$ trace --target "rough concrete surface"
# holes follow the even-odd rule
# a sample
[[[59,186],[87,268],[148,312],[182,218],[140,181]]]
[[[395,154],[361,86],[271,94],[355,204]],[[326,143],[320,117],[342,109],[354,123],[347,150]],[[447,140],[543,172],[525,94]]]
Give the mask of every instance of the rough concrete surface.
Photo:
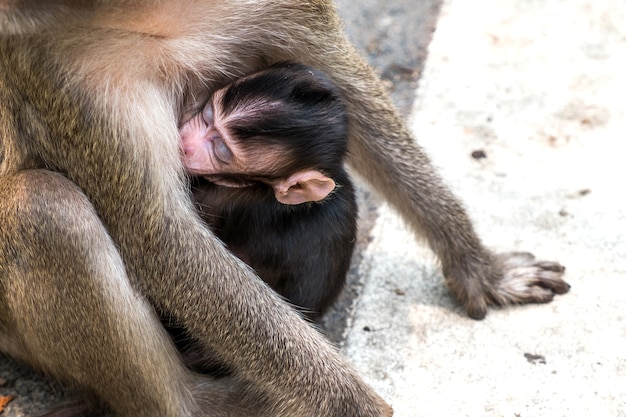
[[[448,294],[432,254],[416,241],[389,208],[382,208],[360,268],[366,280],[343,351],[370,382],[395,408],[395,417],[444,416],[499,417],[626,416],[626,309],[624,305],[626,263],[626,102],[626,2],[619,0],[450,0],[443,5],[410,119],[411,127],[453,189],[465,203],[485,243],[498,251],[529,250],[542,258],[558,260],[567,266],[566,278],[572,286],[569,294],[556,297],[552,303],[491,310],[484,321],[471,321]],[[486,158],[472,158],[474,151],[482,151]]]

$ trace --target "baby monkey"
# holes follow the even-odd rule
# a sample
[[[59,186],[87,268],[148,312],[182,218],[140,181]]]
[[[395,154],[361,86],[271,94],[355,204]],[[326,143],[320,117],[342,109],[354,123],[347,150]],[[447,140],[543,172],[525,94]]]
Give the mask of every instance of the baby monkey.
[[[215,92],[203,109],[180,127],[184,163],[188,172],[193,175],[192,191],[201,216],[231,251],[255,270],[259,276],[312,320],[318,319],[333,302],[344,284],[355,242],[357,209],[353,186],[343,164],[347,148],[347,113],[338,89],[325,73],[310,67],[294,63],[281,63],[237,80]]]

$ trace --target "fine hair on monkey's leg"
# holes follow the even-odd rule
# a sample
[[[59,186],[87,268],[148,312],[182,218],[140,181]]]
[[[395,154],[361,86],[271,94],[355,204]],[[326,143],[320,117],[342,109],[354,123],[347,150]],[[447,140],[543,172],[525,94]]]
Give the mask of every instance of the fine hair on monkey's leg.
[[[471,317],[479,319],[485,316],[488,304],[502,305],[520,302],[545,302],[551,300],[554,294],[566,293],[569,287],[562,277],[564,268],[556,262],[536,262],[532,256],[519,256],[515,254],[493,254],[482,245],[463,206],[444,184],[432,167],[429,159],[413,139],[373,71],[341,35],[328,30],[324,35],[327,39],[319,44],[332,45],[332,49],[310,54],[311,61],[306,63],[326,71],[340,87],[348,105],[350,120],[349,163],[393,205],[418,235],[423,236],[438,257],[447,283],[454,296],[463,304]]]
[[[132,289],[119,254],[87,198],[75,185],[58,174],[37,170],[0,177],[0,216],[3,220],[0,230],[0,285],[4,302],[0,325],[0,349],[76,387],[88,390],[87,394],[99,399],[119,415],[140,417],[192,415],[192,410],[184,410],[194,401],[190,398],[196,379],[179,362],[173,346],[150,305]]]
[[[360,75],[342,74],[353,79],[364,80],[363,85],[357,83],[347,84],[351,89],[345,93],[353,110],[357,112],[365,111],[370,117],[352,116],[349,160],[358,173],[374,186],[386,199],[409,223],[417,234],[424,237],[441,262],[444,272],[451,268],[460,267],[465,276],[446,276],[453,293],[468,309],[471,316],[481,316],[486,313],[485,284],[493,271],[487,271],[487,276],[477,276],[472,273],[475,266],[488,267],[491,261],[489,254],[483,247],[462,205],[443,183],[431,165],[430,161],[405,127],[404,121],[390,104],[386,93],[376,84],[367,81],[375,76],[365,63],[351,67],[353,71]],[[377,134],[394,138],[390,141],[377,140],[376,129],[390,129]],[[375,84],[379,91],[371,89]]]

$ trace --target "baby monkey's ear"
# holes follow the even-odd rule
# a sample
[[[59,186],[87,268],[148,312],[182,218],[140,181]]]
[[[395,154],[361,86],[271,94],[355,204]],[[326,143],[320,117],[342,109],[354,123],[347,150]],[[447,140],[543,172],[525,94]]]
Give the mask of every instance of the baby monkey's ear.
[[[283,204],[294,205],[301,204],[307,202],[313,202],[322,200],[332,192],[336,186],[333,180],[320,172],[316,170],[304,170],[296,173],[284,179],[279,180],[272,184],[277,201]]]

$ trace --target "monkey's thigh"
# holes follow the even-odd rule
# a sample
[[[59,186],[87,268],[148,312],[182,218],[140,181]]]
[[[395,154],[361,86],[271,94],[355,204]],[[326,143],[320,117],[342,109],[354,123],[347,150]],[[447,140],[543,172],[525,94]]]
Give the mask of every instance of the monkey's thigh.
[[[131,288],[120,254],[86,196],[72,182],[57,174],[41,170],[23,172],[0,178],[0,349],[34,366],[90,392],[106,402],[121,415],[145,416],[172,415],[172,410],[178,408],[176,392],[182,397],[181,376],[183,372],[172,346],[150,305]],[[168,404],[163,404],[164,398],[169,398]]]

